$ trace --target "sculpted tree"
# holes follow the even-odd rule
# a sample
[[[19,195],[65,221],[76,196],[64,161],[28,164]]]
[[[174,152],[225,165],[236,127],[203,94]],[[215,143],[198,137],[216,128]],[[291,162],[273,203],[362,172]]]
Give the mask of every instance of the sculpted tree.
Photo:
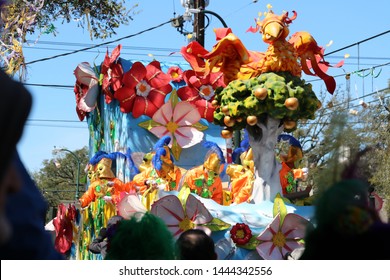
[[[290,132],[295,130],[299,120],[314,119],[316,110],[321,107],[321,103],[317,98],[312,89],[312,85],[301,79],[302,70],[305,74],[321,77],[324,81],[329,92],[333,93],[336,87],[334,78],[329,76],[325,73],[329,65],[323,58],[324,49],[318,46],[313,37],[308,32],[297,32],[288,40],[289,31],[288,26],[296,17],[296,12],[290,19],[287,13],[276,15],[270,10],[263,20],[257,22],[257,27],[248,29],[253,32],[261,31],[263,41],[270,45],[265,53],[247,50],[238,37],[233,34],[230,29],[220,29],[216,31],[218,41],[211,52],[206,52],[195,41],[182,50],[183,55],[200,75],[206,75],[217,72],[223,74],[226,87],[216,91],[212,103],[215,107],[214,122],[224,127],[221,135],[226,138],[232,137],[233,131],[244,128],[248,129],[250,144],[252,148],[255,165],[255,181],[252,195],[254,204],[273,199],[277,193],[282,193],[279,174],[280,164],[276,159],[274,150],[278,136],[282,131]],[[342,61],[337,66],[342,66]]]

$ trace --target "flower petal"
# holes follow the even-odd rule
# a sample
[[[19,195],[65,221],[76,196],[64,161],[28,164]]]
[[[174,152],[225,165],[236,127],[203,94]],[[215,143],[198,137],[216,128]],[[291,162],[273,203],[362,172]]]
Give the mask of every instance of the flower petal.
[[[164,136],[169,135],[172,139],[172,135],[165,126],[155,126],[157,127],[152,127],[152,128],[148,130],[159,138],[163,137]]]
[[[157,122],[163,125],[167,125],[172,119],[173,115],[173,109],[171,100],[170,100],[162,106],[153,116],[152,119]]]
[[[180,102],[175,106],[173,116],[173,121],[179,125],[180,126],[189,126],[198,122],[201,118],[200,114],[195,106],[187,102]]]
[[[158,109],[157,107],[146,98],[141,96],[136,96],[135,99],[133,108],[132,113],[134,118],[137,118],[141,116],[141,115],[145,115],[151,117],[151,118]]]
[[[188,148],[193,146],[199,143],[203,140],[204,133],[192,127],[178,127],[174,133],[174,135],[179,146],[183,148]]]
[[[135,213],[143,213],[147,212],[145,207],[140,200],[137,195],[131,194],[132,195],[127,195],[122,198],[118,203],[117,205],[118,213],[119,215],[126,219],[130,219]]]
[[[265,260],[283,260],[283,257],[281,253],[279,248],[274,246],[272,242],[263,242],[257,246],[256,249],[260,256]]]
[[[215,107],[212,106],[210,101],[200,98],[199,100],[194,100],[192,103],[197,107],[198,111],[202,118],[203,118],[210,122],[213,122],[214,118],[214,115]]]
[[[123,76],[123,82],[126,87],[134,88],[139,82],[145,78],[146,74],[146,69],[144,65],[140,62],[136,61],[132,66],[130,70],[126,72]]]
[[[191,101],[196,99],[200,99],[200,97],[196,89],[187,86],[183,86],[177,90],[177,94],[179,98],[183,101]]]
[[[115,92],[115,97],[119,102],[121,112],[126,113],[130,113],[133,109],[133,107],[136,95],[134,91],[134,90],[131,89],[127,87],[122,87]]]
[[[96,84],[92,86],[80,100],[78,104],[77,105],[80,110],[84,112],[90,112],[94,110],[97,104],[97,100],[99,93],[99,89],[98,84]]]
[[[279,231],[280,219],[280,218],[279,214],[278,214],[264,230],[259,235],[257,238],[259,240],[263,241],[267,241],[272,240],[274,234],[278,231]]]
[[[188,218],[192,220],[196,225],[201,225],[210,222],[213,218],[212,216],[206,207],[194,196],[190,194],[187,199],[186,204],[186,208],[185,210]]]
[[[302,216],[292,213],[288,213],[285,217],[282,227],[282,233],[286,235],[286,238],[291,239],[300,239],[304,238],[309,221],[302,217]]]
[[[180,201],[177,196],[173,195],[168,195],[161,198],[152,204],[151,210],[150,212],[154,215],[160,217],[167,225],[171,231],[171,232],[175,233],[178,228],[179,222],[184,219],[185,215],[183,207]]]

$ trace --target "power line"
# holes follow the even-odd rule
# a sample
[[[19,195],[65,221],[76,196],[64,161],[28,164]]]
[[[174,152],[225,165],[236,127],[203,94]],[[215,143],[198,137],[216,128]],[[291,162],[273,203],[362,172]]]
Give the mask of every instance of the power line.
[[[70,52],[57,55],[50,57],[40,59],[32,61],[25,63],[25,65],[33,64],[39,62],[45,61],[57,58],[66,56],[80,52],[88,50],[102,46],[117,42],[126,39],[143,34],[143,33],[156,29],[169,23],[173,20],[171,19],[168,21],[164,22],[160,24],[133,34],[119,38],[118,39],[107,42],[76,50]]]
[[[360,44],[376,38],[384,35],[388,33],[390,33],[390,30],[388,30],[381,33],[371,37],[365,39],[355,43],[351,44],[347,46],[334,51],[328,53],[323,56],[327,56],[334,53],[339,52],[345,49],[355,46],[360,45]]]

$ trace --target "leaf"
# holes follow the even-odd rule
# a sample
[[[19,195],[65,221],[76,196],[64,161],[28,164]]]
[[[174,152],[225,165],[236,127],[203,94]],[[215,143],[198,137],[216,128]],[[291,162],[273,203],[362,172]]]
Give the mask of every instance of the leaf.
[[[193,127],[200,131],[203,131],[208,129],[208,126],[203,125],[199,122],[196,123],[191,126]]]
[[[179,160],[182,149],[178,144],[176,138],[171,139],[173,140],[172,146],[171,149],[173,155],[176,160]]]
[[[279,192],[274,199],[273,212],[273,216],[276,217],[279,212],[280,216],[280,225],[282,225],[284,219],[287,214],[287,209],[282,197],[281,196]]]
[[[183,186],[179,192],[178,197],[181,202],[181,203],[183,207],[184,210],[185,208],[186,202],[188,197],[191,192],[191,191],[187,184],[183,185]]]
[[[137,125],[145,129],[149,130],[154,127],[159,126],[160,126],[162,125],[158,123],[153,120],[151,119],[140,123]]]
[[[262,242],[256,238],[258,237],[256,236],[252,236],[250,240],[248,241],[249,242],[243,245],[240,245],[236,244],[237,247],[243,248],[249,250],[255,250],[257,246]]]
[[[172,104],[172,108],[174,108],[179,101],[178,96],[176,90],[177,89],[173,89],[173,91],[172,91],[169,99],[171,100]]]
[[[203,225],[204,226],[208,227],[211,231],[220,231],[225,230],[231,227],[231,225],[217,218],[213,218],[210,222]]]

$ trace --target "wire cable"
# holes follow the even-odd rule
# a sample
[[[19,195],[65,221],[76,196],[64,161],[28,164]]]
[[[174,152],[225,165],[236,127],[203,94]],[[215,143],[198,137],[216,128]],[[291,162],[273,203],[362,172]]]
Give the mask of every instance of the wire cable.
[[[84,48],[61,54],[50,57],[40,59],[24,63],[26,64],[24,65],[28,65],[49,60],[74,54],[80,52],[96,48],[102,46],[110,44],[126,39],[137,36],[152,30],[156,29],[165,25],[172,22],[172,18],[170,20],[157,25],[133,34],[119,38],[118,39],[99,44]]]

